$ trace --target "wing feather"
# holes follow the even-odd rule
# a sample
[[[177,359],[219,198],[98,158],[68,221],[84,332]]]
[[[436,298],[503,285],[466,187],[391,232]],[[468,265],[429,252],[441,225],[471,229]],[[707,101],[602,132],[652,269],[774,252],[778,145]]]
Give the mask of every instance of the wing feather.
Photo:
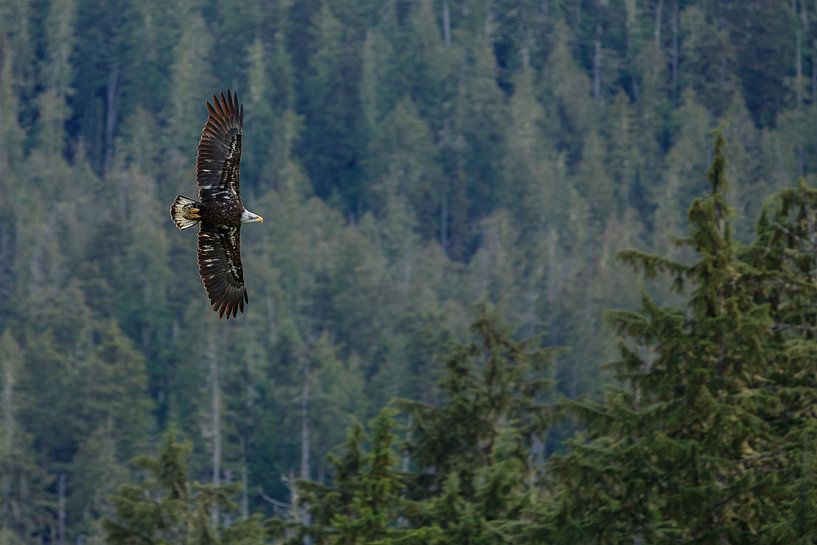
[[[243,270],[240,257],[240,227],[226,227],[203,222],[198,236],[198,255],[199,273],[213,309],[221,318],[226,314],[227,318],[236,317],[238,312],[243,312],[248,299],[243,277]]]
[[[222,92],[219,97],[213,94],[213,105],[206,101],[208,119],[202,131],[197,150],[196,173],[199,190],[199,199],[203,201],[214,198],[226,190],[232,191],[236,196],[240,195],[240,177],[239,172],[243,118],[243,106],[238,103],[237,94],[228,90],[226,95]]]

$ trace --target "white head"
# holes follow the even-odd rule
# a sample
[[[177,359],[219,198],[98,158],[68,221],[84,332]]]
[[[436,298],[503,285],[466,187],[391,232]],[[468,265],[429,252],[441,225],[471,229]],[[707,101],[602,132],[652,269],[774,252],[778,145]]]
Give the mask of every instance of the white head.
[[[264,222],[263,217],[260,216],[248,211],[248,210],[244,209],[241,216],[241,223]]]

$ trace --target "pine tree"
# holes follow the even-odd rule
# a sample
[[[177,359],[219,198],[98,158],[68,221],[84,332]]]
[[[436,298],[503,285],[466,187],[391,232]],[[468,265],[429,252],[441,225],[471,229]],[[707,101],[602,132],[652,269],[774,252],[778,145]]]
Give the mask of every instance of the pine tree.
[[[656,239],[654,243],[656,248],[671,248],[671,237],[682,230],[686,224],[686,218],[678,204],[687,202],[706,189],[704,179],[707,166],[707,159],[706,143],[699,137],[710,129],[711,118],[697,100],[694,92],[684,91],[682,104],[675,112],[678,125],[675,142],[665,157],[666,173],[662,188],[653,191],[657,208],[654,214],[654,222]]]
[[[200,13],[194,12],[185,17],[180,17],[183,24],[181,36],[173,51],[174,59],[171,69],[170,105],[168,134],[172,148],[179,150],[183,157],[189,157],[198,140],[205,113],[202,103],[201,89],[210,89],[212,85],[209,60],[211,53],[211,42],[206,38],[209,34],[207,23]]]
[[[540,447],[550,419],[550,409],[545,398],[550,383],[548,370],[554,351],[538,347],[535,338],[514,340],[508,327],[501,322],[496,311],[486,305],[481,307],[472,327],[473,339],[466,344],[455,346],[445,362],[446,372],[439,386],[439,402],[435,405],[416,402],[402,402],[410,417],[411,428],[407,444],[412,473],[407,497],[423,503],[412,523],[419,528],[440,528],[443,543],[497,543],[512,542],[526,511],[531,507],[539,481],[536,464],[536,449]]]
[[[682,35],[681,46],[681,75],[682,85],[691,87],[703,105],[716,117],[720,117],[730,103],[734,93],[739,92],[735,75],[736,55],[734,47],[724,31],[709,19],[701,7],[692,5],[682,10],[680,17]]]
[[[452,150],[460,152],[446,160],[450,162],[449,170],[456,174],[461,167],[466,183],[466,201],[458,203],[469,207],[467,218],[482,217],[492,211],[498,196],[498,188],[494,181],[500,178],[501,159],[504,148],[499,128],[507,112],[505,107],[504,96],[496,81],[497,67],[490,36],[485,28],[477,33],[463,54],[462,71],[453,105],[451,128]],[[452,218],[459,212],[452,207],[450,214]],[[451,194],[452,204],[457,203],[456,194]]]
[[[327,486],[305,481],[299,483],[300,494],[311,515],[311,525],[298,525],[288,528],[279,524],[279,531],[289,533],[287,543],[298,544],[307,539],[316,544],[358,545],[369,544],[395,545],[400,544],[429,544],[442,543],[440,528],[430,527],[412,528],[405,523],[405,516],[417,508],[402,495],[405,487],[404,475],[397,470],[397,457],[394,449],[396,420],[394,409],[384,409],[370,422],[371,438],[367,437],[360,425],[354,425],[340,455],[329,457],[333,468],[333,482]],[[369,450],[365,450],[366,442],[370,442]]]
[[[235,492],[234,487],[203,485],[190,480],[187,463],[192,448],[190,442],[181,442],[172,429],[165,434],[160,451],[156,457],[140,456],[134,459],[134,464],[145,474],[142,481],[122,485],[111,499],[115,513],[102,522],[107,536],[106,542],[112,545],[134,543],[165,545],[175,544],[190,545],[246,545],[263,542],[265,533],[259,517],[252,517],[236,521],[230,525],[215,524],[210,512],[217,507],[223,512],[234,511],[237,506],[231,499]]]
[[[72,84],[73,73],[70,59],[75,43],[74,23],[76,11],[76,0],[51,0],[45,23],[46,45],[46,56],[40,68],[40,81],[43,85],[43,90],[38,98],[38,117],[36,131],[39,148],[50,160],[61,156],[63,152],[64,125],[70,114],[68,98],[73,91]]]
[[[817,347],[814,325],[816,316],[812,308],[815,292],[813,284],[815,261],[813,249],[814,219],[817,212],[817,192],[802,181],[797,186],[783,190],[769,199],[757,226],[757,238],[742,253],[742,258],[762,272],[765,281],[757,283],[755,296],[758,303],[768,306],[773,326],[769,340],[779,356],[768,361],[763,373],[762,392],[757,411],[771,426],[770,439],[759,445],[754,445],[751,453],[758,466],[768,471],[775,471],[779,477],[768,502],[778,506],[779,512],[776,517],[757,521],[756,525],[774,542],[808,543],[817,537],[817,525],[810,508],[815,503],[814,484],[817,477],[812,456],[817,420],[810,408],[815,403],[812,355]]]
[[[546,94],[543,104],[549,117],[552,141],[559,142],[561,148],[566,149],[571,160],[575,159],[589,131],[593,117],[593,109],[591,99],[591,82],[588,77],[577,65],[571,54],[575,39],[569,27],[562,21],[558,21],[554,28],[551,39],[553,45],[548,60],[548,68],[543,79],[544,90]]]
[[[501,322],[497,311],[488,305],[481,305],[472,327],[473,338],[470,342],[453,347],[445,362],[446,373],[439,386],[442,402],[438,406],[408,401],[404,403],[412,418],[412,438],[410,448],[412,459],[420,468],[435,468],[426,478],[433,482],[445,479],[451,470],[471,479],[472,473],[469,467],[485,461],[503,429],[510,425],[516,428],[522,442],[528,444],[544,431],[548,421],[549,408],[543,397],[549,384],[548,369],[554,351],[537,347],[534,339],[514,340],[508,327]]]
[[[654,543],[697,541],[703,543],[742,543],[752,539],[764,522],[779,517],[778,506],[771,500],[775,482],[767,477],[774,455],[770,447],[772,426],[764,413],[775,405],[763,388],[768,362],[775,359],[774,346],[768,342],[773,323],[769,307],[756,299],[757,289],[765,274],[740,259],[732,236],[726,197],[725,139],[716,131],[714,158],[708,174],[712,192],[706,197],[694,200],[689,212],[692,233],[680,242],[694,251],[696,259],[689,265],[635,251],[624,251],[620,258],[651,276],[662,273],[672,279],[677,290],[686,295],[687,309],[661,307],[645,292],[640,312],[611,311],[608,318],[620,337],[620,358],[611,366],[622,387],[610,388],[603,402],[584,400],[567,404],[588,428],[571,442],[571,451],[552,462],[562,487],[556,508],[552,511],[554,539],[565,544],[589,539],[599,543],[631,543],[634,539]]]
[[[13,86],[15,82],[14,73],[14,57],[12,47],[0,45],[0,330],[4,327],[5,317],[9,310],[9,303],[13,288],[13,270],[16,256],[15,245],[15,224],[17,215],[14,205],[17,181],[16,171],[22,163],[25,134],[19,125],[19,103]]]
[[[48,510],[52,505],[52,499],[46,490],[52,481],[38,464],[29,444],[31,436],[18,415],[27,400],[18,385],[23,357],[23,351],[7,328],[0,336],[0,410],[2,437],[0,448],[0,542],[12,544],[27,543],[41,535],[51,517]]]
[[[438,165],[437,151],[429,128],[419,116],[415,104],[408,99],[402,99],[374,129],[367,164],[368,177],[383,186],[384,193],[388,193],[389,188],[397,188],[404,199],[411,204],[421,236],[426,240],[438,238],[439,224],[439,211],[442,204],[442,196],[440,190],[443,184],[442,174]]]
[[[314,21],[315,51],[310,59],[303,90],[305,112],[303,137],[301,145],[305,165],[308,171],[316,193],[323,198],[337,194],[347,212],[357,213],[364,197],[359,181],[358,165],[361,105],[358,86],[361,69],[359,43],[352,29],[345,28],[327,4],[323,4]]]
[[[514,92],[509,103],[509,113],[511,121],[507,126],[508,132],[505,137],[507,149],[503,162],[502,178],[505,182],[499,188],[501,196],[500,202],[509,209],[515,211],[515,220],[520,230],[529,233],[543,233],[546,227],[560,221],[566,210],[563,188],[566,183],[560,170],[561,158],[555,155],[543,127],[546,122],[544,109],[537,99],[534,83],[535,75],[532,68],[525,66],[514,81]]]
[[[485,305],[473,325],[474,341],[454,347],[447,359],[446,373],[440,383],[437,405],[408,401],[399,402],[410,421],[402,472],[396,469],[398,461],[394,447],[395,410],[386,408],[371,423],[371,447],[366,451],[367,438],[360,425],[353,426],[339,456],[331,456],[331,483],[299,482],[298,501],[309,509],[310,523],[282,523],[277,526],[291,543],[300,543],[306,536],[315,543],[361,544],[434,543],[509,543],[522,534],[524,519],[537,494],[539,482],[537,462],[542,435],[550,417],[544,395],[548,385],[547,370],[553,352],[536,347],[535,340],[513,341],[509,329],[500,322],[496,312]]]

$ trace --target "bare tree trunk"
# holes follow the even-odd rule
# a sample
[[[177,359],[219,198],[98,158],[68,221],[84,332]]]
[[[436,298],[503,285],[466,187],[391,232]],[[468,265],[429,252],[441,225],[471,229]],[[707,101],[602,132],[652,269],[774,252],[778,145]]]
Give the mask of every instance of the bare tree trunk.
[[[304,359],[304,367],[301,397],[301,411],[302,415],[301,430],[301,459],[300,478],[307,481],[310,477],[310,460],[311,442],[309,418],[309,410],[311,390],[311,366],[307,355]],[[293,508],[303,525],[307,526],[311,525],[311,517],[306,502],[301,502],[301,500],[297,495],[297,485],[292,479]],[[308,536],[304,538],[304,545],[311,545],[311,540]]]
[[[103,169],[103,173],[107,172],[111,164],[113,153],[113,143],[118,114],[120,82],[120,70],[118,66],[114,65],[111,70],[109,76],[107,86],[106,116]]]
[[[209,340],[209,349],[211,390],[211,415],[212,437],[212,484],[218,487],[221,483],[221,464],[222,460],[221,429],[221,398],[218,356],[216,350],[215,333],[211,333]],[[218,527],[219,515],[219,510],[217,505],[213,505],[212,518],[214,526]]]
[[[814,101],[817,99],[817,59],[815,59],[813,54],[812,58],[811,89],[811,100]],[[813,45],[813,51],[817,51],[817,40],[814,40]]]
[[[241,510],[241,518],[245,519],[249,516],[248,499],[248,473],[247,464],[246,441],[242,434],[240,439],[241,459],[241,502],[240,506]]]
[[[447,187],[447,181],[441,184],[440,192],[441,191],[440,225],[440,244],[444,252],[446,251],[448,240],[448,210]]]
[[[796,77],[796,99],[797,103],[796,108],[800,113],[804,104],[803,89],[802,45],[803,30],[807,28],[807,23],[806,14],[801,1],[801,9],[799,15],[798,26],[795,33],[796,43],[795,59]],[[804,158],[802,137],[798,138],[796,153],[798,157],[798,177],[804,177]],[[792,0],[793,7],[796,11],[797,4],[797,0]]]
[[[410,458],[408,448],[404,452],[402,459],[401,470],[406,474],[409,472],[411,459]],[[407,429],[405,443],[407,445],[409,445],[411,440],[412,418],[413,417],[409,416],[406,428]]]
[[[596,100],[601,99],[601,34],[602,30],[600,20],[596,26],[594,42],[593,73],[593,95]]]
[[[4,435],[2,445],[3,450],[0,457],[9,458],[13,453],[16,426],[15,419],[14,394],[15,374],[17,364],[16,360],[18,356],[12,342],[8,349],[8,353],[0,355],[0,363],[2,363],[2,375],[3,381],[2,396],[3,430]],[[19,521],[19,510],[13,492],[12,477],[10,472],[1,472],[0,477],[0,500],[7,505],[11,505],[11,517]],[[10,336],[8,332],[4,335]]]
[[[57,543],[60,545],[65,545],[66,521],[66,500],[65,477],[64,473],[60,473],[58,477],[58,514],[57,537]]]
[[[443,31],[444,43],[445,47],[450,47],[451,43],[450,13],[449,5],[447,0],[443,0],[442,13],[443,27]]]
[[[676,105],[678,103],[679,67],[679,19],[678,0],[673,0],[673,12],[671,20],[672,37],[671,73],[673,101]]]
[[[11,360],[17,354],[5,354],[2,360],[3,370],[2,408],[3,414],[4,431],[3,444],[3,456],[10,456],[13,450],[15,427],[14,392],[16,362]]]
[[[560,276],[557,263],[562,263],[557,258],[558,233],[553,229],[549,229],[547,244],[547,266],[545,284],[545,294],[547,306],[544,314],[548,315],[555,304],[561,284],[561,279],[556,276]]]
[[[803,102],[803,92],[802,47],[802,31],[806,24],[805,17],[805,13],[801,8],[799,20],[799,24],[795,32],[796,49],[795,54],[796,82],[796,97],[798,110],[801,109]],[[793,9],[796,9],[797,0],[792,0]]]
[[[493,37],[493,33],[495,29],[494,20],[494,13],[492,9],[491,2],[488,2],[488,7],[486,11],[486,15],[484,23],[484,35],[490,39]]]
[[[305,480],[309,479],[310,457],[310,435],[309,414],[311,371],[309,363],[305,361],[304,368],[301,397],[301,411],[302,415],[301,430],[301,457],[300,478]]]
[[[536,331],[537,315],[536,308],[536,304],[538,300],[539,291],[536,286],[532,286],[525,295],[526,309],[524,321],[526,330],[528,336],[533,336]]]
[[[655,28],[654,35],[656,47],[661,48],[661,34],[662,26],[663,8],[664,0],[659,0],[658,4],[656,8],[655,24]]]
[[[541,437],[535,434],[532,439],[532,443],[528,457],[528,472],[526,482],[528,490],[534,502],[538,500],[537,473],[537,468],[541,467],[544,463],[544,454],[545,446]]]
[[[446,184],[443,184],[441,199],[440,224],[440,241],[442,249],[445,253],[448,242],[448,206]],[[448,0],[443,0],[442,10],[443,30],[444,46],[448,49],[451,45],[450,9]],[[444,122],[443,141],[445,142],[449,135],[448,133],[449,129],[450,119],[446,118]]]
[[[327,477],[326,460],[326,456],[319,457],[317,470],[316,481],[321,485],[325,484]]]
[[[15,261],[15,239],[13,222],[9,217],[6,220],[0,221],[0,301],[11,301],[12,279],[12,268]],[[0,158],[0,178],[5,178],[4,167]],[[0,182],[0,189],[7,197],[10,192],[3,188]],[[3,323],[2,316],[0,316],[0,327],[3,327]],[[1,308],[6,305],[0,305]]]
[[[413,275],[413,250],[410,239],[407,238],[404,243],[403,266],[403,277],[401,287],[401,295],[405,296],[410,288]]]

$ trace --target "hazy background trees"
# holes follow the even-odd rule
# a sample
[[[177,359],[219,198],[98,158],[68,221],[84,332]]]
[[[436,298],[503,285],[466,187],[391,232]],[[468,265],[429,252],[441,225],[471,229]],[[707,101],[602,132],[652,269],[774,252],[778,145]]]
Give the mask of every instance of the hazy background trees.
[[[162,432],[174,424],[193,445],[189,471],[197,480],[237,487],[238,513],[275,510],[269,500],[288,504],[296,476],[327,483],[332,470],[324,455],[344,441],[347,424],[372,418],[395,395],[433,405],[441,400],[433,384],[445,371],[438,358],[453,340],[465,341],[477,301],[489,300],[520,334],[542,345],[567,347],[552,363],[553,395],[597,394],[608,380],[600,366],[614,356],[615,335],[604,326],[602,309],[638,305],[634,276],[615,261],[616,251],[633,246],[677,259],[689,258],[689,249],[670,247],[671,237],[686,232],[688,205],[708,188],[706,173],[713,156],[708,131],[726,118],[734,238],[749,243],[765,196],[802,177],[814,183],[817,166],[815,100],[817,93],[817,2],[743,0],[430,0],[182,1],[0,0],[0,389],[2,538],[9,542],[73,542],[101,540],[100,518],[110,513],[111,486],[129,473],[128,459],[156,444]],[[247,205],[269,219],[262,227],[245,229],[243,249],[250,301],[245,317],[221,324],[209,310],[195,271],[194,237],[177,232],[165,214],[174,195],[192,191],[195,147],[210,93],[236,88],[247,112],[241,188]],[[572,430],[567,423],[541,436],[543,455],[559,449]],[[660,284],[653,289],[659,302],[675,296]]]

